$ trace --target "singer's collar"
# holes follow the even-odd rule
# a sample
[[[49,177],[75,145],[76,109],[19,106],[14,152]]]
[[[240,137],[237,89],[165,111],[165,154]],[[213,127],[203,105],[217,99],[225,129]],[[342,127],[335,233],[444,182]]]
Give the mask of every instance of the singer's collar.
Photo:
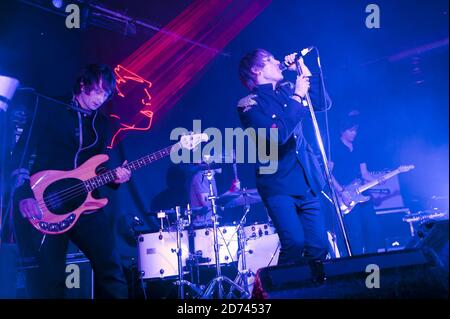
[[[280,84],[280,82],[277,82],[277,83],[274,90],[272,83],[261,84],[256,86],[254,89],[255,92],[273,92],[279,88]]]

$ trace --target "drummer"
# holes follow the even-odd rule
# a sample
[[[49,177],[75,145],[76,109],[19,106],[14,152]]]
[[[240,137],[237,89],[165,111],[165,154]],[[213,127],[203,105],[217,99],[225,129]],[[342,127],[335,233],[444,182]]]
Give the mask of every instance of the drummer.
[[[195,212],[192,219],[192,226],[197,227],[207,227],[212,226],[212,216],[211,201],[207,199],[210,195],[210,182],[212,186],[214,194],[217,195],[217,187],[215,178],[215,174],[221,173],[221,169],[211,169],[210,171],[212,175],[211,182],[207,177],[208,170],[206,169],[199,168],[194,174],[191,179],[189,185],[189,197],[191,205],[194,209]]]
[[[214,195],[218,196],[215,175],[222,173],[222,169],[217,167],[218,166],[200,164],[196,165],[193,165],[194,172],[189,182],[188,181],[190,203],[193,210],[192,226],[196,228],[201,227],[212,227],[213,219],[212,221],[213,214],[211,206],[211,201],[208,199],[210,195],[210,182],[207,176],[209,171],[211,174],[211,183]],[[233,180],[230,191],[234,192],[239,190],[239,180]],[[219,206],[218,211],[219,213]]]

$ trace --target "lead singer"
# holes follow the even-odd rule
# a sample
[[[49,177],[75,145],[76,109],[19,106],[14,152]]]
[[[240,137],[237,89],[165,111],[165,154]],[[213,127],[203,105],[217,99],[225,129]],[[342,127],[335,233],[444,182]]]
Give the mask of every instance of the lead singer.
[[[237,109],[243,128],[265,128],[267,132],[276,127],[279,133],[275,142],[269,133],[264,137],[278,144],[278,169],[272,174],[261,174],[258,165],[256,175],[257,187],[280,238],[281,247],[278,264],[323,260],[327,254],[327,244],[325,227],[318,197],[325,183],[320,167],[311,147],[305,139],[302,129],[302,121],[310,117],[309,111],[305,97],[308,92],[316,111],[323,110],[325,105],[324,94],[319,72],[312,74],[305,64],[302,58],[295,53],[286,56],[283,65],[289,65],[288,70],[296,71],[296,60],[302,72],[297,76],[295,84],[283,80],[282,65],[269,51],[258,49],[249,53],[242,58],[239,65],[239,74],[241,81],[252,93],[239,101]]]

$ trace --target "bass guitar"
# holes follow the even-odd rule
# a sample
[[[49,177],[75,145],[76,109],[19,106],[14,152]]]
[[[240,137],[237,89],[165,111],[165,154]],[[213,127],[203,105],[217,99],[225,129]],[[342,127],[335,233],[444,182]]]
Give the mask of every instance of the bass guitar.
[[[117,178],[115,169],[109,170],[98,175],[96,173],[97,167],[109,159],[108,155],[102,154],[91,157],[76,169],[69,171],[47,170],[39,172],[31,176],[30,180],[31,188],[37,201],[39,207],[42,212],[42,218],[38,219],[28,219],[34,227],[41,232],[47,234],[61,234],[66,232],[74,226],[81,214],[91,211],[97,210],[107,205],[109,199],[103,198],[97,199],[92,196],[92,191],[113,181]],[[165,148],[136,160],[121,166],[133,171],[148,165],[171,154],[171,152],[175,152],[182,148],[191,150],[201,143],[208,140],[208,135],[204,134],[190,134],[182,136],[179,142],[171,146]]]

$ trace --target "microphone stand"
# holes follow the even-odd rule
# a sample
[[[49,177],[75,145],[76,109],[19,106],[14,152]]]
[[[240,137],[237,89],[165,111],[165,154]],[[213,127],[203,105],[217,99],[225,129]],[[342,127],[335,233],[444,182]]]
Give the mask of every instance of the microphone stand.
[[[314,109],[309,93],[307,92],[305,97],[308,105],[314,129],[316,139],[322,158],[324,165],[324,169],[327,183],[331,191],[333,205],[337,216],[344,240],[345,246],[347,252],[350,258],[352,255],[351,249],[347,234],[338,202],[337,195],[334,187],[333,187],[331,175],[328,165],[328,162],[323,143],[316,117],[315,116]],[[299,62],[298,58],[295,63],[296,63],[297,74],[302,76],[302,71]],[[318,63],[320,68],[320,60],[318,56]]]

